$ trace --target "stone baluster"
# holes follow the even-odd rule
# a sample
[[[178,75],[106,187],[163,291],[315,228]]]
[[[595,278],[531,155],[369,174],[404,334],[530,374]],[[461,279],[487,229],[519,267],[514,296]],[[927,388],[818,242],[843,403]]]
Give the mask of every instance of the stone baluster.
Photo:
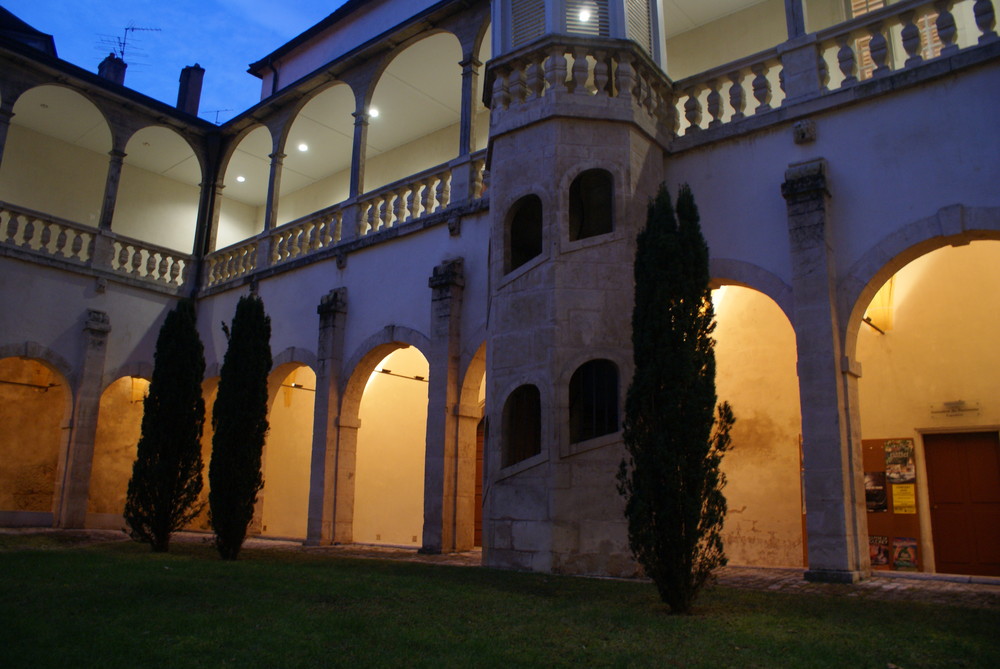
[[[394,204],[394,215],[396,224],[400,224],[406,221],[408,217],[407,198],[409,193],[412,192],[412,186],[404,186],[397,192]]]
[[[755,76],[752,83],[754,96],[758,103],[754,111],[755,114],[765,112],[771,110],[770,102],[772,98],[771,85],[767,77],[769,69],[766,63],[759,63],[752,66],[751,71]]]
[[[954,4],[954,0],[939,0],[933,3],[938,15],[936,22],[936,26],[939,38],[943,46],[941,53],[942,56],[947,56],[957,52],[959,48],[956,42],[957,36],[957,30],[953,14],[950,11]]]
[[[421,216],[429,214],[434,211],[433,194],[433,188],[432,190],[433,181],[432,177],[421,181],[423,188],[421,195]]]
[[[162,281],[167,280],[169,267],[173,259],[169,256],[164,254],[161,258],[157,271],[157,277]]]
[[[379,198],[378,219],[378,229],[381,231],[391,226],[392,222],[390,218],[391,210],[389,203],[391,193]]]
[[[135,246],[130,246],[131,250],[131,274],[137,277],[141,276],[141,271],[143,266],[141,249]]]
[[[51,240],[51,232],[50,228],[52,224],[46,221],[40,221],[41,227],[41,233],[39,239],[39,252],[48,253],[49,251],[48,247]]]
[[[302,234],[302,227],[295,227],[286,232],[287,245],[286,254],[286,259],[291,259],[299,256],[302,252],[301,248]]]
[[[923,60],[921,52],[921,38],[919,29],[916,24],[915,19],[916,11],[912,10],[901,13],[900,18],[902,26],[900,35],[902,44],[908,56],[904,64],[907,68],[920,64]]]
[[[30,247],[30,243],[34,236],[34,228],[35,230],[34,219],[31,217],[26,217],[22,231],[22,240],[20,246],[25,248]]]
[[[850,34],[844,34],[837,36],[836,40],[839,47],[837,55],[839,68],[844,77],[841,86],[851,85],[857,82],[857,57],[853,48],[850,43]]]
[[[375,200],[370,200],[368,206],[362,219],[362,228],[359,236],[364,236],[373,233],[375,230],[375,220],[377,204]]]
[[[571,92],[577,94],[587,94],[586,84],[589,66],[586,57],[586,48],[578,46],[573,48],[572,52],[573,58]]]
[[[54,250],[54,255],[64,256],[66,252],[64,252],[68,239],[66,226],[59,226],[59,233],[56,238]]]
[[[883,76],[890,73],[891,69],[888,65],[888,43],[885,37],[883,23],[879,22],[870,26],[870,40],[868,46],[871,58],[875,66],[872,76],[876,77]]]
[[[606,94],[610,97],[610,91],[609,82],[610,78],[609,73],[610,71],[607,54],[604,50],[598,50],[594,52],[596,61],[594,72],[594,83],[597,95]]]
[[[158,253],[149,252],[145,264],[145,277],[151,279],[155,279],[159,277],[156,273],[157,265],[157,257],[163,258],[166,257]]]
[[[440,177],[435,190],[435,197],[437,201],[439,210],[446,208],[450,203],[450,173],[443,173]]]
[[[496,68],[491,101],[491,105],[494,110],[499,109],[508,109],[510,102],[510,95],[507,86],[507,76],[508,70],[505,68]]]
[[[990,0],[977,0],[974,4],[973,9],[976,24],[982,34],[978,39],[978,44],[983,44],[997,39],[998,35],[994,29],[996,24],[995,11],[993,4]]]
[[[821,48],[818,48],[817,53],[817,65],[820,91],[825,92],[829,90],[830,76],[829,67],[825,57]]]
[[[540,98],[544,87],[544,81],[541,70],[539,60],[537,56],[532,56],[527,64],[525,68],[525,99]]]
[[[689,124],[684,134],[689,134],[701,130],[700,126],[702,115],[702,109],[700,101],[698,97],[700,90],[700,86],[695,86],[686,90],[687,99],[684,105],[685,117]]]
[[[560,46],[555,46],[548,52],[548,59],[545,71],[545,79],[550,89],[555,95],[566,90],[567,64],[564,47]]]
[[[709,93],[707,99],[707,107],[712,119],[709,123],[709,128],[713,128],[723,124],[722,117],[723,112],[722,107],[720,89],[721,83],[719,79],[714,79],[709,84]]]
[[[629,101],[633,98],[633,90],[635,83],[636,75],[631,54],[626,51],[620,54],[620,58],[615,75],[615,81],[617,92],[617,96]]]
[[[329,239],[329,243],[337,243],[341,241],[342,237],[343,213],[339,211],[335,214],[334,221],[334,226]]]
[[[175,285],[181,285],[180,275],[181,277],[181,269],[180,262],[175,259],[172,263],[170,269],[170,278],[169,283]]]
[[[525,97],[525,89],[523,73],[523,63],[519,61],[512,63],[510,72],[507,77],[507,86],[510,96],[510,104],[518,104],[522,103]]]
[[[473,178],[472,195],[473,199],[478,199],[482,197],[484,188],[484,161],[478,160],[474,163],[473,170]]]

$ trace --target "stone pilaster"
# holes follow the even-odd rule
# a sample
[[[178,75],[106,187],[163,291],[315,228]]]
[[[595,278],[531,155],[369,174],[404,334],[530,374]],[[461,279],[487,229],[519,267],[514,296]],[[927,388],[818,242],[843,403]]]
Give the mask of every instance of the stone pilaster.
[[[66,528],[83,528],[86,516],[93,452],[98,420],[100,398],[102,391],[107,338],[111,328],[108,315],[102,311],[88,310],[83,330],[84,335],[82,363],[74,395],[73,412],[67,449],[59,463],[54,500],[54,517],[56,526]]]
[[[337,477],[338,435],[336,426],[331,423],[339,413],[340,399],[340,373],[343,361],[344,331],[347,308],[346,288],[341,287],[326,294],[317,309],[319,316],[318,360],[316,372],[316,389],[309,497],[309,509],[306,544],[311,545],[329,545],[334,539],[334,518],[340,483]],[[350,483],[353,489],[353,476]]]
[[[792,261],[792,285],[795,302],[795,322],[802,421],[804,478],[809,566],[806,579],[852,583],[864,576],[868,568],[861,556],[862,533],[859,529],[858,491],[854,469],[860,462],[860,454],[852,452],[847,416],[850,410],[841,376],[843,360],[836,308],[836,283],[834,255],[828,218],[830,195],[827,189],[826,164],[822,158],[788,167],[781,193],[786,198]]]
[[[455,412],[459,402],[462,297],[464,288],[463,259],[457,258],[435,267],[429,281],[432,292],[429,362],[429,380],[424,495],[424,522],[422,552],[455,551],[458,545],[455,537],[471,528],[458,527],[459,481],[473,480],[466,469],[470,466],[468,453],[458,453],[458,419]],[[475,456],[473,451],[470,464],[474,472]]]

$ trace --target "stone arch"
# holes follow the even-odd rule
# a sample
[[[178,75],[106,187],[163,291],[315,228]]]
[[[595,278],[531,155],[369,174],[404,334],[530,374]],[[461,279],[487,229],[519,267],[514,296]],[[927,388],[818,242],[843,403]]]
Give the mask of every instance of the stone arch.
[[[491,429],[489,440],[490,453],[487,458],[491,481],[515,475],[526,469],[534,466],[549,456],[548,445],[556,442],[552,438],[556,431],[554,415],[557,411],[552,382],[537,374],[522,374],[508,379],[501,388],[497,390],[496,397],[488,399],[487,406],[494,410],[489,419],[495,424]],[[503,416],[505,404],[515,390],[527,384],[538,388],[541,411],[541,453],[509,466],[503,466],[501,456],[503,437]]]
[[[53,521],[61,459],[66,451],[72,413],[73,393],[68,376],[60,371],[62,359],[41,347],[26,345],[0,347],[0,422],[4,427],[0,437],[0,525],[51,525]],[[23,448],[27,444],[32,444],[30,449]]]
[[[202,162],[187,138],[172,128],[162,125],[148,125],[131,133],[125,146],[120,185],[115,204],[112,229],[121,234],[186,253],[193,249],[201,197],[201,184],[205,181]]]
[[[318,360],[316,356],[313,352],[306,349],[295,347],[288,347],[280,352],[272,356],[272,373],[280,366],[288,364],[298,364],[310,367],[315,370],[318,366]]]
[[[857,335],[865,310],[880,287],[901,268],[921,256],[940,247],[964,245],[976,240],[1000,239],[1000,207],[969,207],[958,204],[942,208],[932,215],[912,222],[898,229],[874,245],[852,265],[837,287],[838,309],[845,354],[853,358],[857,343]]]
[[[459,127],[461,116],[461,73],[462,47],[456,34],[437,28],[405,42],[388,54],[375,71],[364,94],[362,107],[368,118],[365,152],[365,190],[370,191],[453,159],[459,155]],[[371,113],[373,108],[377,110],[378,117]],[[450,70],[452,75],[441,76]]]
[[[0,172],[0,200],[93,227],[98,227],[102,210],[109,160],[108,154],[113,149],[112,128],[105,113],[88,97],[75,89],[57,84],[44,84],[24,90],[13,104],[14,113],[4,149],[4,157]],[[47,175],[41,182],[36,178],[40,172]]]
[[[245,129],[230,142],[220,162],[219,183],[223,187],[215,236],[217,249],[232,245],[263,232],[270,170],[270,156],[273,152],[274,138],[270,129],[264,124],[255,124]]]
[[[712,278],[712,286],[717,287],[723,285],[735,285],[751,288],[766,295],[778,305],[789,320],[793,320],[794,314],[794,300],[791,287],[779,276],[752,263],[740,260],[728,258],[710,258],[710,274]]]
[[[429,365],[424,352],[429,350],[429,340],[419,333],[404,327],[388,326],[361,345],[347,367],[350,372],[342,398],[339,421],[338,478],[344,481],[345,471],[351,487],[339,486],[337,492],[337,540],[419,546],[423,531],[425,502],[424,467],[426,454],[427,372]],[[375,373],[378,364],[390,356],[398,358],[402,350],[406,366],[402,370],[389,368],[384,375]],[[380,407],[376,401],[391,397],[394,419],[382,420],[379,415],[389,404]],[[408,367],[419,368],[419,373],[409,374]],[[365,421],[372,421],[365,432]]]
[[[485,396],[486,376],[486,350],[485,331],[477,340],[482,342],[469,357],[461,379],[457,428],[457,456],[459,460],[457,490],[457,514],[455,548],[461,550],[482,545],[482,521],[484,478],[485,407],[484,400],[480,398],[481,391]],[[461,474],[467,470],[474,475],[471,481]],[[475,466],[467,465],[474,458]]]
[[[804,562],[802,500],[800,468],[801,403],[797,371],[796,333],[786,312],[772,296],[754,286],[728,282],[715,291],[716,327],[714,334],[716,359],[716,389],[719,401],[729,401],[737,418],[732,433],[733,447],[723,460],[722,468],[728,479],[726,492],[730,505],[723,534],[731,563],[752,566],[802,566]],[[774,278],[749,266],[741,278]]]
[[[276,222],[280,225],[344,201],[349,197],[354,135],[355,94],[350,85],[342,81],[334,81],[298,103],[282,128],[279,141],[284,156]]]

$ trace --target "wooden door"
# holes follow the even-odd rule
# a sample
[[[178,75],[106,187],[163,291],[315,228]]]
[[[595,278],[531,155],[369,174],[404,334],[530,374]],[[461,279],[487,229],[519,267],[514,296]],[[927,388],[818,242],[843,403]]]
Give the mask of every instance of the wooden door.
[[[936,572],[1000,576],[1000,441],[996,432],[933,434],[924,437]]]

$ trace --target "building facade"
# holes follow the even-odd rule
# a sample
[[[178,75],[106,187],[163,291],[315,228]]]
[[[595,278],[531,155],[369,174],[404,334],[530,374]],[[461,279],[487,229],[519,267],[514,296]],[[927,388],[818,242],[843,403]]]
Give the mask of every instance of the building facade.
[[[127,89],[119,64],[105,62],[98,76],[57,59],[50,40],[7,14],[0,36],[0,413],[0,524],[119,528],[158,326],[178,298],[195,297],[207,362],[205,397],[211,408],[226,342],[220,326],[248,290],[261,295],[273,323],[270,425],[254,532],[312,543],[380,543],[447,552],[482,546],[486,565],[568,573],[635,575],[615,475],[622,457],[622,406],[631,373],[632,257],[648,201],[660,183],[692,186],[710,247],[717,316],[718,393],[737,413],[733,450],[725,459],[729,507],[724,536],[732,564],[806,567],[809,578],[850,582],[882,568],[1000,576],[1000,348],[1000,137],[993,110],[1000,106],[1000,46],[992,1],[717,0],[350,0],[326,19],[250,67],[262,86],[260,103],[219,127],[196,118],[200,68],[187,68],[175,108]]]

